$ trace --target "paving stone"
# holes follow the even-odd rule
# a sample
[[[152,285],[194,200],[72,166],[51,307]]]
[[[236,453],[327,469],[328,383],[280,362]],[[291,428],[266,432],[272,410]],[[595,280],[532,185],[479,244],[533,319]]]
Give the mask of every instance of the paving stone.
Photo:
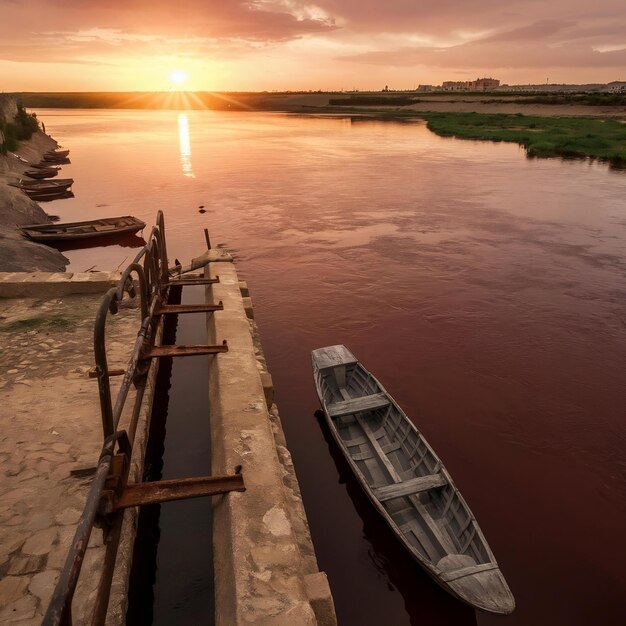
[[[43,606],[47,605],[51,597],[57,580],[59,576],[59,570],[47,570],[33,576],[28,588],[29,592],[39,599]]]
[[[52,513],[48,510],[44,509],[33,513],[31,516],[27,525],[28,530],[33,531],[37,531],[49,528],[54,525],[54,518]]]
[[[78,509],[66,508],[64,511],[56,515],[55,520],[57,524],[64,526],[69,525],[73,525],[77,524],[80,517],[82,513],[82,509]]]
[[[35,616],[37,605],[37,601],[34,596],[27,594],[13,602],[6,604],[3,603],[0,596],[0,624],[15,624],[25,620],[32,620]],[[27,577],[19,577],[27,584],[29,580]]]
[[[28,577],[20,576],[6,576],[0,580],[0,606],[5,607],[11,605],[22,597],[28,585],[30,579]]]
[[[35,573],[41,570],[46,564],[46,555],[42,555],[38,556],[24,556],[12,559],[7,571],[8,575],[19,575]]]
[[[47,554],[51,549],[58,535],[57,528],[49,528],[47,529],[38,531],[27,540],[22,548],[22,552],[26,554],[37,555]]]
[[[11,554],[21,548],[28,537],[28,534],[19,529],[15,530],[3,528],[2,533],[2,549],[5,554]]]

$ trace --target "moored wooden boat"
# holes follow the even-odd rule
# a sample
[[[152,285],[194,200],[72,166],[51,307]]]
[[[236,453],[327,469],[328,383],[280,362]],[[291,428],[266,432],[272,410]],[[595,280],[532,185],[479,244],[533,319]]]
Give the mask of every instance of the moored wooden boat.
[[[145,223],[132,216],[122,216],[88,221],[65,223],[28,225],[21,228],[22,232],[32,240],[45,243],[60,241],[76,240],[115,235],[122,233],[135,233],[144,228]]]
[[[53,150],[49,151],[44,154],[44,157],[63,158],[67,157],[69,154],[69,149],[64,149],[66,150]]]
[[[500,614],[510,614],[515,608],[514,598],[483,534],[470,510],[441,461],[415,426],[375,377],[365,369],[345,346],[337,345],[313,350],[312,355],[315,384],[330,431],[369,498],[413,557],[442,587],[461,600],[483,611]]]
[[[10,183],[14,186],[26,191],[31,191],[50,192],[56,190],[68,190],[72,185],[75,180],[71,179],[43,180],[29,180],[21,179],[16,183]]]
[[[38,169],[28,170],[24,172],[24,175],[30,178],[39,180],[44,179],[52,178],[57,176],[59,172],[59,168],[52,167]]]
[[[75,197],[72,191],[60,189],[49,191],[45,191],[23,190],[26,195],[31,199],[37,202],[47,202],[62,199],[66,199]]]

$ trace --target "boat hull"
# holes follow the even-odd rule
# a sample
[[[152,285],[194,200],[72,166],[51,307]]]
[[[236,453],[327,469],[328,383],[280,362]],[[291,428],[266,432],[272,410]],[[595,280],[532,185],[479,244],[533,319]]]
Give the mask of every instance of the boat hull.
[[[145,228],[145,223],[131,216],[125,216],[118,218],[106,218],[102,220],[94,220],[82,222],[62,223],[47,225],[34,225],[22,227],[22,232],[31,240],[42,243],[47,243],[76,241],[116,236],[122,234],[133,234]]]

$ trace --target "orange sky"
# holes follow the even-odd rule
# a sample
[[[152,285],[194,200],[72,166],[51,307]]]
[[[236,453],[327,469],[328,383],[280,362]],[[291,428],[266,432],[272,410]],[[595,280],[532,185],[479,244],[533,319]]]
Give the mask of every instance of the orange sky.
[[[183,88],[195,90],[380,89],[386,84],[393,88],[414,88],[420,83],[440,84],[442,80],[465,80],[487,75],[509,83],[546,82],[601,82],[626,79],[626,1],[600,0],[590,3],[561,0],[510,1],[494,0],[325,0],[310,2],[295,0],[100,0],[0,0],[3,28],[0,44],[0,89],[4,91],[165,90],[172,86],[169,75],[176,70],[189,76]]]

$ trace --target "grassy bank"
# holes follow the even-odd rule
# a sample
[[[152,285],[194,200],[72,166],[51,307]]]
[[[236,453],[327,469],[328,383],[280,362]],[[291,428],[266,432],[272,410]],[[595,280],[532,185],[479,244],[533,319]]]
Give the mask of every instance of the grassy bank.
[[[527,150],[529,156],[548,157],[552,156],[567,157],[588,157],[606,160],[617,166],[626,166],[626,124],[612,119],[540,117],[536,116],[466,113],[429,113],[423,115],[430,130],[441,136],[452,136],[462,138],[513,142],[523,145]]]
[[[13,121],[7,121],[0,118],[0,154],[6,154],[7,151],[12,151],[16,150],[20,141],[30,139],[34,132],[38,131],[38,122],[35,114],[30,114],[26,112],[23,106],[18,105],[17,112]]]

